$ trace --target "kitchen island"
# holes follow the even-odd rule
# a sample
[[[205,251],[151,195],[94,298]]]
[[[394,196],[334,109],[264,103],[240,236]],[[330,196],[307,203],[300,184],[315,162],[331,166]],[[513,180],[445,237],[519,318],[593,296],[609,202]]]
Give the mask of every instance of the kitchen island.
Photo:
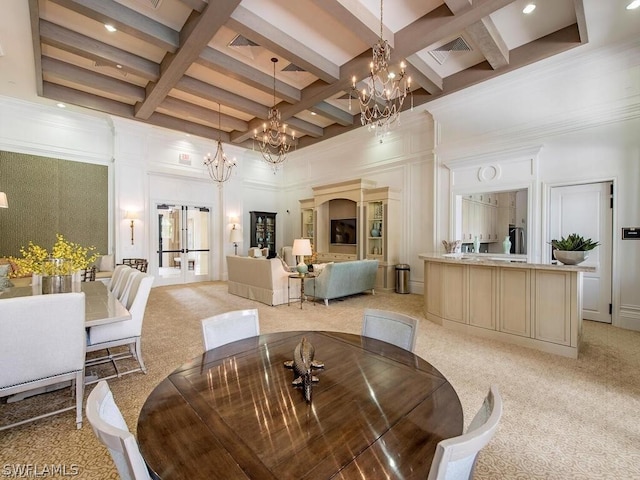
[[[419,258],[424,261],[424,314],[428,320],[453,329],[573,358],[578,356],[582,331],[582,272],[594,271],[594,267],[582,267],[578,265],[546,264],[529,263],[524,256],[484,254],[420,254]]]

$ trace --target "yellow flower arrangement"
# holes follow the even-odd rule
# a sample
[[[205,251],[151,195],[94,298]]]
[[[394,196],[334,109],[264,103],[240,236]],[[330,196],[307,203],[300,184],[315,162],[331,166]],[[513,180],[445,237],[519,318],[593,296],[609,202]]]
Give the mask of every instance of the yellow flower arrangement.
[[[86,268],[95,261],[98,256],[95,246],[85,247],[66,240],[62,234],[56,234],[56,241],[50,253],[44,248],[30,242],[26,248],[22,247],[20,251],[22,258],[10,257],[10,260],[17,268],[13,271],[11,276],[16,277],[23,276],[33,273],[41,275],[68,275]]]

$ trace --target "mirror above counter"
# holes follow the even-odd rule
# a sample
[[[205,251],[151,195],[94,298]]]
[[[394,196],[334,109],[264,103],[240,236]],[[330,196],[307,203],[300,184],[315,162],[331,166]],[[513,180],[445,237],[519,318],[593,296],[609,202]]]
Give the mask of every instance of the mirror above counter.
[[[510,254],[527,254],[528,208],[528,188],[502,191],[458,194],[454,196],[454,226],[455,238],[462,241],[461,252],[488,253],[506,253],[504,248],[508,246]],[[479,244],[479,252],[475,251],[474,243],[476,239]],[[508,238],[510,245],[504,243]]]

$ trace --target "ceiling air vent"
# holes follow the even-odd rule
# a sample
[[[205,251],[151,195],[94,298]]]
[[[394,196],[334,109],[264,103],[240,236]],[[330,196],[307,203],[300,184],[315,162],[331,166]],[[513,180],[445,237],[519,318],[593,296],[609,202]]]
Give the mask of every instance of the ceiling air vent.
[[[231,47],[252,47],[259,46],[259,45],[243,36],[239,34],[238,34],[229,42],[228,46]]]
[[[291,63],[285,67],[282,71],[291,72],[305,72],[306,70],[292,63]]]
[[[429,53],[440,65],[444,64],[444,63],[452,52],[467,52],[471,51],[471,48],[464,39],[463,37],[457,37],[457,38],[433,50],[430,50]]]

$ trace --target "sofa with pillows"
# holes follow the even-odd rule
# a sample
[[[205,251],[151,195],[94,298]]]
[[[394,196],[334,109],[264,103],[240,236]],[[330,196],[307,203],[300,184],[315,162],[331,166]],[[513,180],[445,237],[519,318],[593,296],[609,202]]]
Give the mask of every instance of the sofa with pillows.
[[[318,299],[323,299],[325,304],[328,305],[328,300],[361,293],[370,290],[373,295],[378,268],[378,260],[355,260],[350,261],[322,264],[312,266],[316,278],[309,278],[305,279],[305,295],[313,295]]]
[[[263,256],[257,257],[227,256],[228,282],[228,292],[235,295],[254,300],[272,306],[288,303],[289,293],[289,276],[292,272],[284,264],[280,258],[274,258],[268,259]],[[300,281],[291,283],[291,298],[300,297]]]

